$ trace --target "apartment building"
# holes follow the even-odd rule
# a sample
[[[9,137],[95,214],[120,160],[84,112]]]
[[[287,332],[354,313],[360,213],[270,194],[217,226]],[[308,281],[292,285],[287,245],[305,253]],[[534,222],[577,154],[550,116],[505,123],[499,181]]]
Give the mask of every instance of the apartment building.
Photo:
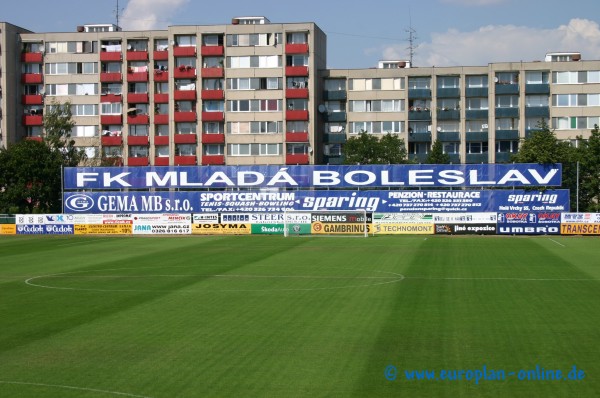
[[[44,108],[55,102],[71,101],[75,127],[72,134],[77,146],[85,148],[89,159],[104,164],[120,164],[132,166],[165,165],[342,164],[345,141],[363,130],[375,135],[390,132],[404,139],[411,159],[422,162],[437,139],[455,163],[484,163],[507,162],[518,149],[519,141],[534,130],[542,118],[548,122],[560,139],[572,140],[585,135],[600,121],[600,61],[583,61],[579,53],[550,53],[541,61],[494,63],[483,66],[437,67],[413,67],[408,61],[382,61],[373,69],[326,69],[326,35],[313,23],[271,23],[266,17],[240,17],[225,25],[197,26],[172,26],[163,31],[126,32],[113,25],[84,25],[69,33],[34,33],[2,23],[0,66],[11,73],[2,73],[0,104],[3,145],[23,138],[36,140],[41,138]]]

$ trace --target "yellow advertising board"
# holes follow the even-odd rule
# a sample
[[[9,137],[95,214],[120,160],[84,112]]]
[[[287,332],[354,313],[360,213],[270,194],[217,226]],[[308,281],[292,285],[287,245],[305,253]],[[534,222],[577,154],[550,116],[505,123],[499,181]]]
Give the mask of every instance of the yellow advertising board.
[[[16,233],[16,225],[14,224],[0,224],[0,235],[15,235]]]
[[[75,224],[74,227],[74,235],[99,234],[116,234],[127,235],[132,234],[132,224]]]
[[[329,223],[313,222],[311,225],[311,234],[364,234],[365,230],[365,224],[361,223]],[[366,224],[367,232],[370,233],[371,229],[370,230],[371,224]]]
[[[561,223],[561,235],[600,235],[600,224],[578,223]]]
[[[428,223],[384,223],[382,224],[378,223],[373,225],[373,233],[382,235],[384,234],[388,235],[407,234],[414,234],[425,235],[434,234],[434,224]]]
[[[195,235],[248,235],[252,233],[251,224],[192,224],[192,234]]]

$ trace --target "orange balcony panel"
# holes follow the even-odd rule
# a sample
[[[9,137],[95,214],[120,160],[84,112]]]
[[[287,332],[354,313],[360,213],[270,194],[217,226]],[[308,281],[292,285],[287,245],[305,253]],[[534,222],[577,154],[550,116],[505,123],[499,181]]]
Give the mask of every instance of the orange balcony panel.
[[[122,102],[122,95],[120,94],[103,94],[102,96],[101,94],[100,101],[103,103],[117,103]]]
[[[120,136],[105,136],[101,137],[101,142],[102,146],[121,146],[123,142],[122,137]]]
[[[43,116],[41,115],[24,115],[22,119],[22,121],[23,125],[28,126],[42,126],[43,124]]]
[[[30,141],[35,141],[42,142],[43,140],[44,139],[40,136],[32,136],[30,137],[25,137],[25,140]]]
[[[205,144],[221,144],[225,142],[225,135],[223,134],[207,134],[203,133],[202,136],[202,143]]]
[[[30,52],[26,53],[21,54],[21,61],[25,63],[36,63],[40,64],[43,63],[43,53],[39,52]]]
[[[197,142],[197,138],[196,134],[175,134],[174,137],[174,143],[177,144],[194,144]]]
[[[175,46],[177,47],[173,47],[173,56],[176,57],[192,57],[196,56],[196,47],[194,46],[189,46],[181,47]]]
[[[201,98],[204,100],[220,100],[224,99],[224,90],[202,90],[201,93]]]
[[[149,158],[147,157],[128,157],[127,160],[127,165],[130,166],[148,166],[149,164]]]
[[[201,49],[201,55],[204,56],[220,56],[224,54],[224,47],[222,46],[202,46]]]
[[[169,72],[167,71],[155,70],[154,73],[154,81],[159,82],[168,82],[169,78]]]
[[[286,44],[285,48],[285,52],[288,54],[305,54],[309,52],[309,47],[307,43],[302,43],[304,44]]]
[[[309,112],[306,110],[287,110],[286,113],[286,120],[303,121],[308,121],[309,119]]]
[[[195,112],[175,112],[174,115],[174,121],[177,122],[196,122],[197,120],[197,113]]]
[[[39,84],[43,83],[43,75],[40,73],[32,74],[34,73],[24,73],[21,78],[21,82],[24,84]]]
[[[225,156],[223,155],[203,155],[202,158],[202,164],[205,165],[224,165],[225,163]]]
[[[174,78],[196,79],[196,68],[192,67],[183,67],[181,66],[174,69],[173,74]]]
[[[156,51],[156,49],[153,53],[153,59],[157,61],[166,60],[168,60],[168,51]]]
[[[290,165],[295,164],[309,164],[309,155],[307,154],[286,154],[286,164]]]
[[[128,93],[127,96],[127,102],[130,103],[137,103],[144,104],[149,103],[149,94],[147,93]]]
[[[22,95],[22,104],[27,105],[39,105],[43,104],[43,96],[41,95]]]
[[[165,94],[154,94],[154,102],[157,103],[168,103],[169,101],[169,94]]]
[[[309,136],[308,132],[287,132],[286,135],[286,142],[308,142],[309,140]]]
[[[154,145],[157,146],[168,146],[169,144],[169,136],[155,136],[154,139]]]
[[[154,123],[160,125],[165,125],[169,124],[169,115],[167,114],[155,114],[154,117]]]
[[[122,61],[122,53],[117,51],[108,51],[110,52],[103,51],[105,52],[100,52],[100,61],[105,62],[118,62]]]
[[[174,100],[196,100],[197,96],[196,91],[194,90],[175,90],[173,94]]]
[[[122,125],[123,121],[123,119],[122,115],[102,115],[100,116],[101,122],[101,124],[106,125]]]
[[[128,115],[127,120],[127,124],[142,125],[149,124],[149,116],[147,115]]]
[[[222,112],[202,112],[202,120],[205,121],[215,122],[224,121],[224,113]]]
[[[212,67],[210,68],[202,68],[201,71],[201,76],[204,78],[220,78],[224,77],[224,69],[219,67]]]
[[[174,160],[175,165],[195,165],[197,164],[197,160],[196,156],[176,156],[175,155]]]
[[[120,82],[122,81],[122,74],[119,72],[104,72],[100,74],[100,81],[105,83]]]
[[[286,98],[295,99],[304,99],[309,97],[309,92],[307,88],[297,88],[293,89],[286,89]]]
[[[169,166],[169,157],[164,156],[162,157],[155,157],[154,160],[154,165],[157,166]]]
[[[147,146],[149,145],[149,137],[147,136],[134,136],[128,135],[127,140],[128,145]]]
[[[128,72],[127,74],[127,78],[128,82],[148,82],[149,78],[148,76],[148,72]]]
[[[309,75],[308,68],[307,66],[286,66],[286,76],[307,76]]]
[[[149,59],[149,55],[147,51],[127,51],[126,56],[127,60],[130,61],[146,61]]]

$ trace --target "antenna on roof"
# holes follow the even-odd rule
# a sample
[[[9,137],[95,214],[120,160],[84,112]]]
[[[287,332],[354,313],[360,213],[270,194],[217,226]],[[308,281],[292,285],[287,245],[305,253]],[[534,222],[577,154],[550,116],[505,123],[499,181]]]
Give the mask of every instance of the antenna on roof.
[[[116,22],[117,29],[120,29],[119,21],[121,15],[124,10],[124,8],[120,8],[119,5],[119,0],[116,0],[116,7],[114,11]]]
[[[408,39],[409,45],[407,48],[409,51],[409,56],[411,68],[414,64],[413,63],[413,58],[415,53],[416,47],[417,49],[418,45],[414,44],[418,37],[416,35],[416,31],[412,26],[412,19],[410,9],[409,7],[409,28],[405,30],[409,35]]]

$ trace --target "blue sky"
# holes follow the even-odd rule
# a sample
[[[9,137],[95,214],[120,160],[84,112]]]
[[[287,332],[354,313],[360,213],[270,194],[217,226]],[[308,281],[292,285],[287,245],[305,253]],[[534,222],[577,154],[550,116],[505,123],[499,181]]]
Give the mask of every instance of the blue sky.
[[[491,62],[543,60],[545,52],[568,51],[580,51],[583,59],[600,59],[600,2],[596,0],[579,0],[567,2],[560,0],[529,1],[525,0],[427,0],[411,1],[393,0],[347,1],[306,0],[290,4],[283,1],[263,0],[224,0],[220,1],[176,0],[120,0],[121,26],[126,30],[165,29],[170,25],[199,25],[228,24],[234,16],[265,16],[274,23],[315,22],[328,36],[328,67],[348,69],[374,67],[379,59],[409,59],[407,31],[411,24],[417,35],[414,66],[482,66]],[[0,20],[39,32],[58,32],[75,31],[77,25],[89,23],[115,23],[116,0],[30,0],[26,2],[16,2],[3,9]]]

